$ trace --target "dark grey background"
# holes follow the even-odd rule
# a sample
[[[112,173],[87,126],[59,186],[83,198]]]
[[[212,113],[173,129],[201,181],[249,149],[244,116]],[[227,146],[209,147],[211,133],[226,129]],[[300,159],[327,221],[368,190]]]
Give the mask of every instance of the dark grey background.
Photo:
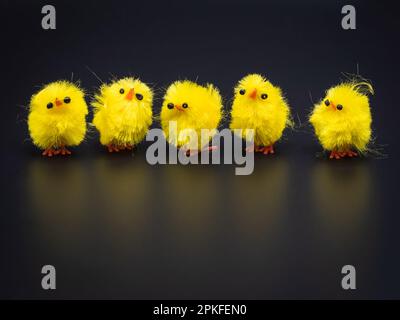
[[[1,255],[0,298],[93,298],[176,299],[357,298],[400,298],[398,173],[399,69],[399,20],[394,1],[350,1],[357,8],[357,31],[341,30],[341,8],[348,1],[164,1],[51,1],[57,8],[57,31],[41,30],[41,7],[48,1],[3,1],[1,5],[1,130],[2,144],[1,167]],[[30,96],[43,84],[60,79],[79,79],[90,95],[100,83],[85,67],[90,66],[105,82],[113,76],[136,75],[156,88],[155,114],[159,111],[164,88],[177,79],[189,79],[213,83],[220,88],[225,100],[225,109],[229,110],[233,87],[240,78],[251,72],[263,73],[285,91],[294,114],[305,124],[312,104],[323,96],[326,89],[343,79],[341,72],[356,73],[358,63],[362,76],[373,80],[376,94],[371,100],[376,148],[383,146],[387,159],[366,158],[336,162],[317,157],[320,148],[309,128],[303,125],[297,132],[287,132],[283,141],[277,145],[277,154],[271,157],[256,155],[255,174],[245,177],[234,176],[234,166],[149,166],[145,159],[146,144],[141,144],[135,154],[108,154],[100,145],[94,131],[70,158],[45,159],[29,142],[25,119]],[[41,289],[41,266],[51,264],[57,268],[57,291],[46,292]],[[341,290],[341,266],[352,263],[357,269],[357,291]]]

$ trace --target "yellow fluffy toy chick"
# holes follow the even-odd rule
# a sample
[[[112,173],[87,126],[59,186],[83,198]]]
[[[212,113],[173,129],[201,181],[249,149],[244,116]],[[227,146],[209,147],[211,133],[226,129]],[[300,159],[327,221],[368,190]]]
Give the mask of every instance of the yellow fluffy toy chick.
[[[242,138],[246,139],[248,129],[254,129],[254,146],[247,151],[261,152],[266,155],[275,153],[273,146],[281,137],[284,130],[288,125],[292,126],[292,122],[290,119],[290,110],[288,104],[283,96],[280,88],[273,85],[261,75],[255,74],[251,74],[240,80],[234,90],[234,99],[232,107],[230,130],[242,129]]]
[[[186,80],[184,81],[176,81],[167,89],[162,106],[161,113],[161,126],[164,132],[167,141],[178,148],[183,148],[189,154],[195,153],[207,147],[210,141],[215,134],[222,117],[222,98],[217,88],[210,84],[203,86],[193,82]],[[202,138],[201,135],[201,129],[209,130],[210,135]],[[195,133],[198,139],[193,139],[189,132]],[[176,132],[174,132],[174,127],[169,127],[176,124]],[[207,149],[213,150],[214,146]]]
[[[153,92],[147,85],[138,79],[130,78],[124,78],[107,85],[103,85],[92,103],[94,110],[94,114],[93,125],[97,128],[100,133],[100,143],[108,148],[108,152],[116,152],[126,149],[130,150],[144,139],[152,122],[152,110]]]
[[[352,82],[343,83],[328,90],[324,99],[315,105],[309,120],[315,129],[315,133],[325,151],[330,151],[330,158],[339,159],[346,157],[354,157],[366,150],[371,137],[371,115],[369,101],[367,94],[369,93],[373,94],[373,89],[370,83],[364,82],[350,81]]]
[[[79,87],[72,83],[65,81],[58,81],[47,85],[37,93],[32,96],[30,103],[30,109],[28,119],[28,126],[31,138],[36,146],[44,150],[43,155],[49,157],[60,154],[65,155],[72,153],[66,147],[79,145],[83,140],[85,136],[87,127],[85,117],[88,113],[88,108],[84,98],[84,93]]]

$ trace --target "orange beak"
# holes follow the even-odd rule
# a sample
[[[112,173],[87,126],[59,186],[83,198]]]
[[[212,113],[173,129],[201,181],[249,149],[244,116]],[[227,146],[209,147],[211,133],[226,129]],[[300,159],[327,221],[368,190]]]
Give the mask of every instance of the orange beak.
[[[56,98],[55,102],[56,106],[61,106],[63,104],[62,101],[58,100],[58,98]]]
[[[334,103],[332,101],[330,105],[332,106],[332,107],[334,111],[336,111],[336,107]]]
[[[175,105],[176,109],[180,111],[184,111],[184,109],[179,105]]]
[[[253,99],[253,101],[256,97],[257,95],[257,91],[255,88],[249,95],[249,97]]]
[[[125,98],[130,101],[133,99],[134,89],[130,89]]]

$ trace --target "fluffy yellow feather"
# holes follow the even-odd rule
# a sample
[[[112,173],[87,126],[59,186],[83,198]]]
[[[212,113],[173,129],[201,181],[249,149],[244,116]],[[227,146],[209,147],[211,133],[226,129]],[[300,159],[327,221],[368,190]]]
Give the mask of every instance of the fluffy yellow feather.
[[[51,156],[60,154],[64,155],[72,153],[66,147],[79,145],[83,140],[85,136],[87,127],[85,117],[88,113],[88,108],[84,98],[84,92],[75,84],[65,81],[58,81],[47,85],[37,93],[32,96],[30,103],[30,107],[28,119],[28,126],[30,135],[34,144],[38,147],[44,150],[43,155],[47,156]]]
[[[200,150],[206,147],[217,129],[222,117],[222,98],[217,88],[210,84],[203,86],[193,82],[186,80],[184,81],[175,81],[167,90],[163,102],[161,112],[161,126],[168,142],[179,148],[183,148],[189,150]],[[201,138],[201,129],[205,129],[210,130],[209,138]],[[170,134],[170,125],[175,122],[176,124],[176,133]],[[197,140],[190,137],[190,132],[196,133],[198,138]]]
[[[315,105],[309,119],[315,130],[316,136],[324,149],[331,152],[330,158],[339,159],[345,157],[353,157],[365,151],[371,138],[371,123],[372,121],[369,100],[367,94],[369,93],[373,94],[373,89],[370,83],[365,82],[350,81],[331,88],[327,92],[325,98]]]
[[[232,107],[230,130],[242,129],[242,137],[246,139],[249,128],[254,130],[254,150],[266,154],[270,154],[274,153],[273,145],[281,138],[284,130],[288,125],[292,125],[290,118],[290,110],[288,104],[283,96],[280,88],[275,86],[261,75],[255,74],[251,74],[244,77],[237,85],[234,90],[234,99]]]
[[[97,128],[100,134],[100,143],[108,148],[109,152],[119,151],[126,149],[130,150],[144,139],[152,122],[152,112],[153,92],[147,85],[138,79],[130,78],[131,77],[118,80],[111,83],[102,85],[92,104],[94,111],[93,125]]]

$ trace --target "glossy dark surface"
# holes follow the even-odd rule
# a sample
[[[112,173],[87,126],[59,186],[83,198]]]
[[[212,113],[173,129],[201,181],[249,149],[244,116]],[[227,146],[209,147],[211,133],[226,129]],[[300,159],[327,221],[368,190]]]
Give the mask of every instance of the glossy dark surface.
[[[400,286],[398,172],[398,127],[399,115],[398,98],[399,50],[398,43],[399,19],[391,2],[353,1],[357,9],[357,31],[343,31],[340,26],[342,2],[333,1],[253,1],[216,1],[173,2],[145,5],[135,1],[54,1],[57,11],[57,31],[45,31],[40,28],[42,2],[6,1],[1,5],[3,51],[1,134],[3,139],[1,167],[2,173],[0,243],[1,253],[0,298],[71,298],[184,299],[357,298],[400,298]],[[265,157],[257,155],[254,174],[236,177],[232,165],[197,166],[167,165],[150,167],[145,158],[146,142],[134,154],[109,154],[99,146],[97,135],[94,131],[70,158],[45,159],[30,143],[25,122],[27,114],[23,107],[41,84],[64,78],[79,79],[90,95],[100,82],[84,67],[88,66],[104,80],[114,76],[137,75],[156,87],[155,113],[159,111],[164,88],[174,80],[184,78],[213,83],[220,88],[229,109],[233,85],[249,72],[263,73],[284,90],[295,115],[304,124],[295,132],[287,132],[284,140],[277,145],[277,155]],[[321,151],[306,121],[313,102],[322,98],[326,89],[340,81],[342,72],[355,73],[358,62],[361,75],[373,80],[376,93],[371,99],[377,148],[383,147],[386,159],[369,158],[335,161],[316,156]],[[357,268],[357,291],[341,290],[341,267],[348,263]],[[41,266],[53,264],[57,271],[57,290],[49,292],[41,289]]]

